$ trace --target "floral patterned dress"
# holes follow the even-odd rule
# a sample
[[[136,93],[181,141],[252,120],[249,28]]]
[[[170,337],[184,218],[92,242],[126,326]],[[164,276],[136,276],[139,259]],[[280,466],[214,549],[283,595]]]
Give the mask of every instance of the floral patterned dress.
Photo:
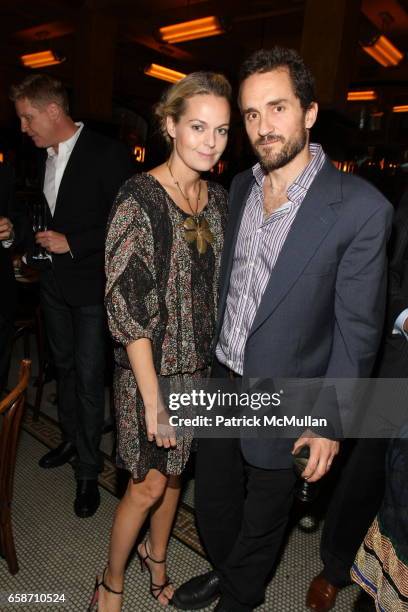
[[[107,283],[105,300],[110,330],[115,342],[115,362],[114,391],[118,441],[118,465],[130,471],[133,479],[143,479],[152,467],[167,475],[177,475],[182,472],[189,457],[192,439],[191,431],[177,438],[177,447],[168,451],[147,440],[143,403],[126,352],[126,346],[139,338],[149,338],[152,344],[153,358],[157,374],[168,383],[190,388],[207,373],[210,364],[213,338],[215,332],[219,269],[227,212],[227,193],[219,184],[208,181],[208,202],[203,212],[214,238],[204,254],[199,254],[195,243],[185,241],[183,224],[188,215],[177,206],[157,180],[150,174],[143,173],[134,176],[124,184],[118,195],[109,220],[106,247],[106,269]]]

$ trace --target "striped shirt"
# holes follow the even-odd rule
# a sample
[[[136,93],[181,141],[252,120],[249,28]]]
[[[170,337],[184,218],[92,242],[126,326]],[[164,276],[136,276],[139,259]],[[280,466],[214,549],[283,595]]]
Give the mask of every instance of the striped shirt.
[[[311,143],[309,147],[312,159],[287,190],[288,201],[265,219],[263,208],[263,184],[265,175],[260,164],[256,164],[252,169],[255,180],[244,210],[237,238],[224,317],[219,340],[216,349],[216,355],[218,360],[237,373],[242,375],[244,354],[247,338],[264,292],[281,250],[298,211],[314,179],[324,164],[325,155],[320,145]]]

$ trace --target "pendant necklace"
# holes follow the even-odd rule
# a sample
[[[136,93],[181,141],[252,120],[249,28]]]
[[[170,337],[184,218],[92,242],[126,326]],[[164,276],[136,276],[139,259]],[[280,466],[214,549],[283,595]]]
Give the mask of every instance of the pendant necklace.
[[[190,200],[182,190],[179,183],[175,178],[171,170],[169,162],[167,162],[167,166],[172,179],[183,198],[187,203],[192,214],[183,222],[184,236],[185,240],[189,243],[196,242],[197,251],[200,255],[205,253],[207,249],[207,245],[212,243],[214,238],[207,221],[204,216],[200,221],[198,212],[200,203],[201,189],[201,178],[199,181],[199,187],[197,199],[196,210],[194,211],[191,205]]]

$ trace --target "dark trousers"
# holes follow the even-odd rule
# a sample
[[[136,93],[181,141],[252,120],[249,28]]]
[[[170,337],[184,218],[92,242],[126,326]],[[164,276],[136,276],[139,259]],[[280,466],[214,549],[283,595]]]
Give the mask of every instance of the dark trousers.
[[[222,600],[226,607],[236,612],[248,612],[262,602],[267,584],[281,545],[293,500],[293,492],[296,479],[293,469],[265,470],[248,464],[243,457],[239,439],[200,439],[198,447],[196,470],[196,499],[195,504],[198,526],[211,561],[221,578]],[[213,369],[213,377],[218,378],[222,376],[222,367]]]
[[[10,356],[14,331],[13,320],[11,316],[6,316],[0,313],[0,393],[2,392],[6,384],[10,361]]]
[[[385,477],[385,457],[389,439],[361,439],[354,442],[350,449],[329,505],[326,516],[321,541],[321,556],[324,566],[323,575],[332,584],[339,588],[351,583],[350,570],[358,550],[374,518],[378,511],[384,495]],[[344,443],[349,445],[351,440]]]
[[[102,468],[102,459],[99,449],[104,420],[104,381],[106,342],[106,319],[103,304],[74,307],[66,303],[61,292],[52,270],[41,272],[41,302],[44,314],[46,332],[57,373],[58,397],[58,413],[63,439],[76,445],[79,459],[76,468],[76,479],[95,479]]]

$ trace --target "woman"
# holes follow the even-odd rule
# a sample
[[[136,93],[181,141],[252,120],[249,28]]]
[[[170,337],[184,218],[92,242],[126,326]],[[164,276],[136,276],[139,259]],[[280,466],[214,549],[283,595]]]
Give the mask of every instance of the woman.
[[[230,84],[221,74],[198,72],[189,75],[169,89],[156,109],[161,131],[172,150],[166,162],[147,173],[136,175],[125,184],[119,194],[109,221],[106,250],[106,268],[107,276],[106,303],[111,333],[118,344],[115,354],[116,366],[114,388],[118,430],[118,452],[120,465],[128,469],[131,475],[126,492],[117,509],[112,528],[108,565],[97,581],[91,609],[98,603],[98,611],[116,612],[121,609],[125,566],[143,523],[150,515],[149,537],[137,547],[142,567],[150,571],[151,595],[163,605],[170,603],[174,590],[166,573],[166,551],[180,493],[180,477],[189,456],[192,434],[188,430],[180,437],[166,425],[166,414],[160,394],[158,376],[169,384],[190,387],[207,374],[216,319],[217,283],[226,216],[227,194],[221,186],[201,179],[200,173],[210,170],[217,162],[226,147],[230,116]]]
[[[359,550],[351,573],[353,580],[359,584],[374,600],[378,612],[401,612],[408,609],[408,425],[400,431],[399,437],[394,438],[391,442],[388,450],[386,468],[386,487],[384,499],[378,515],[374,520]]]

